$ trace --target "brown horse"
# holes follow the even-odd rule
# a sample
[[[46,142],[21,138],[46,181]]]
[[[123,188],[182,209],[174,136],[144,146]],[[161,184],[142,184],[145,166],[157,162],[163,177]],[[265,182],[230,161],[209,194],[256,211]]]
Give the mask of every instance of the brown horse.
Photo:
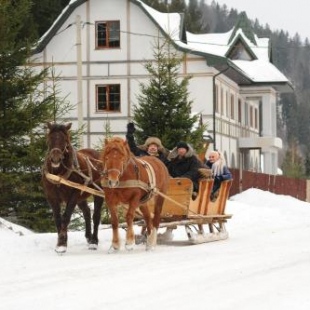
[[[125,246],[127,250],[133,249],[135,239],[133,227],[133,223],[136,210],[139,206],[146,224],[147,232],[147,236],[146,249],[149,250],[155,247],[157,239],[157,231],[160,221],[160,215],[164,199],[161,195],[155,193],[159,191],[165,194],[168,188],[169,176],[167,168],[160,160],[153,156],[134,157],[130,150],[127,142],[117,136],[113,138],[105,141],[105,146],[102,154],[101,159],[104,164],[103,178],[101,184],[104,190],[106,203],[110,212],[113,232],[112,244],[110,248],[110,252],[120,249],[120,241],[118,231],[118,205],[123,204],[128,205],[126,217],[127,226]],[[147,203],[153,196],[155,201],[155,208],[153,222]]]
[[[90,194],[64,185],[57,184],[47,178],[48,173],[60,176],[65,179],[94,188],[100,188],[100,172],[101,170],[99,158],[100,153],[92,149],[83,149],[76,151],[73,147],[70,141],[70,133],[71,123],[65,124],[47,123],[49,131],[47,137],[48,152],[45,159],[42,174],[42,180],[44,192],[47,200],[52,210],[58,234],[58,241],[55,251],[59,253],[66,253],[67,245],[67,230],[70,220],[72,214],[76,205],[82,210],[85,222],[85,236],[89,244],[89,249],[96,249],[98,244],[98,229],[100,222],[101,214],[101,210],[103,203],[103,198],[98,196],[94,196],[93,233],[91,225],[91,213],[87,201]],[[65,204],[65,209],[62,215],[61,204]]]

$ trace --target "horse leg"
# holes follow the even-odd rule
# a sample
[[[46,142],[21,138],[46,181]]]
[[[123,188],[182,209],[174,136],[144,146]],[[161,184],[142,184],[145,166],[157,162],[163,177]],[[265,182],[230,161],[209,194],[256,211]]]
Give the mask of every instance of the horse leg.
[[[120,243],[118,227],[119,225],[118,221],[117,206],[115,205],[111,206],[109,206],[109,209],[111,217],[111,222],[113,234],[112,242],[111,246],[109,250],[109,253],[112,253],[119,250],[120,248]]]
[[[56,252],[57,247],[58,247],[61,230],[61,222],[62,224],[61,215],[61,211],[60,204],[58,203],[53,202],[49,202],[50,205],[53,212],[53,215],[56,228],[57,229],[58,239],[57,245],[55,250]]]
[[[65,253],[67,249],[67,241],[68,237],[67,232],[68,226],[70,222],[71,216],[76,205],[76,199],[72,200],[68,203],[67,204],[65,211],[63,214],[61,223],[61,227],[60,231],[58,235],[58,241],[57,246],[55,250],[58,253]]]
[[[140,209],[143,214],[144,219],[146,224],[147,235],[146,242],[146,250],[152,250],[156,244],[156,230],[154,230],[154,229],[150,212],[148,207],[146,203],[145,205],[140,206]]]
[[[61,205],[59,201],[53,200],[49,200],[49,203],[53,212],[53,215],[55,224],[57,231],[58,237],[57,244],[55,250],[58,253],[62,253],[66,252],[66,246],[67,242],[66,238],[63,237],[62,232],[62,222],[61,209]]]
[[[154,211],[153,224],[153,228],[150,234],[147,239],[146,248],[146,250],[153,250],[155,247],[157,243],[157,233],[159,226],[161,218],[160,216],[161,216],[162,207],[164,202],[164,198],[158,195],[154,198],[154,206],[155,204]]]
[[[89,249],[94,250],[96,250],[98,246],[99,241],[98,236],[98,229],[100,224],[101,218],[101,211],[104,199],[102,197],[96,196],[94,198],[94,204],[93,223],[93,233],[91,237],[89,248]]]
[[[135,211],[138,206],[138,205],[130,203],[126,216],[127,229],[126,234],[126,239],[125,248],[128,250],[133,250],[133,249],[135,242],[135,236],[133,226],[134,215]]]
[[[86,200],[82,201],[83,202],[78,203],[79,208],[80,208],[83,214],[83,216],[85,223],[85,237],[88,243],[90,243],[91,237],[91,212]]]
[[[164,202],[164,198],[162,196],[158,195],[154,198],[154,205],[155,205],[154,209],[153,226],[157,229],[159,228],[160,220],[161,222],[161,217],[162,207]]]

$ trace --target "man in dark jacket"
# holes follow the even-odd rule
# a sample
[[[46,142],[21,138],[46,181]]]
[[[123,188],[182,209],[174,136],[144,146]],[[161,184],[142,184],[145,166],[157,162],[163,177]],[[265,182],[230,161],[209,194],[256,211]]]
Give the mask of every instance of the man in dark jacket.
[[[198,192],[200,174],[198,169],[202,167],[202,164],[194,152],[194,150],[185,142],[179,142],[175,148],[173,149],[168,157],[171,160],[166,163],[170,175],[175,178],[176,177],[182,177],[191,179],[193,183],[193,188],[194,192]]]
[[[151,137],[147,138],[144,144],[137,147],[134,137],[135,128],[134,123],[129,123],[128,122],[127,127],[126,139],[129,145],[131,152],[136,156],[155,156],[161,160],[162,162],[166,164],[167,160],[167,156],[168,152],[163,146],[160,139],[156,137]]]

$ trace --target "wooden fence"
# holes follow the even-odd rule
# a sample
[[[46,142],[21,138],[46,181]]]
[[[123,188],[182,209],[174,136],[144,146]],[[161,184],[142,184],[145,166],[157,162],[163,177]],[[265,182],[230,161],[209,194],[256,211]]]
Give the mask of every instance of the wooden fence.
[[[230,196],[240,193],[250,188],[257,188],[262,190],[269,191],[276,194],[284,195],[288,195],[304,201],[310,202],[309,185],[309,180],[303,179],[291,178],[279,175],[272,175],[247,171],[242,171],[242,177],[239,169],[229,169],[232,173],[234,180],[230,192]]]

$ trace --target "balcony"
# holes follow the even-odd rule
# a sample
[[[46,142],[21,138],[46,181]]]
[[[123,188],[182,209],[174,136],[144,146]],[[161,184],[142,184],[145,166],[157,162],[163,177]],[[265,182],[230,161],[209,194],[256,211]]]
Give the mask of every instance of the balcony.
[[[281,139],[277,137],[247,137],[245,138],[239,138],[238,141],[240,150],[241,149],[260,149],[273,148],[282,149],[282,139]]]

